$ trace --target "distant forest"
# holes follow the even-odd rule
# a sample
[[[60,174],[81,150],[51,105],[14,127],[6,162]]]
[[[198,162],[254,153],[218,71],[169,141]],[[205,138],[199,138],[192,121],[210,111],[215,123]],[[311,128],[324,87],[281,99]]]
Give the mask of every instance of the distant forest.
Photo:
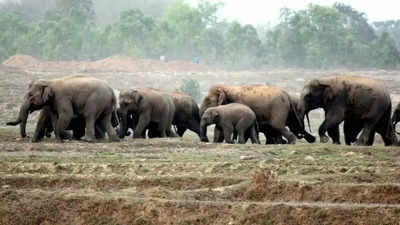
[[[194,57],[199,57],[199,62],[231,69],[247,69],[267,67],[340,68],[374,68],[395,69],[400,67],[400,20],[369,22],[366,14],[360,12],[348,5],[336,3],[329,7],[311,4],[305,10],[281,9],[279,23],[274,26],[255,26],[234,21],[229,22],[218,17],[218,11],[225,5],[202,0],[195,8],[183,0],[60,0],[21,0],[0,2],[0,62],[16,54],[28,54],[43,60],[93,60],[119,54],[140,58],[159,58],[162,54],[167,60],[178,59],[190,60]]]

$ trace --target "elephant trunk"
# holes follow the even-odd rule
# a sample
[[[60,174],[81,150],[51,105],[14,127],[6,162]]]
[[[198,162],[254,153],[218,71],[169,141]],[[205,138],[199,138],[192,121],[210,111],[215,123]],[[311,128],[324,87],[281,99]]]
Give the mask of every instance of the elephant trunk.
[[[207,133],[207,127],[208,125],[203,119],[200,124],[200,138],[202,142],[208,142]]]
[[[31,107],[30,100],[28,99],[26,99],[24,103],[21,107],[19,113],[18,121],[19,119],[20,121],[20,133],[21,137],[26,137],[26,128],[27,120],[30,110],[30,105]]]
[[[121,121],[120,119],[120,125],[119,136],[122,140],[124,138],[127,132],[128,126],[128,117],[127,119],[128,115],[127,112],[121,112],[120,114],[121,118],[120,116]]]

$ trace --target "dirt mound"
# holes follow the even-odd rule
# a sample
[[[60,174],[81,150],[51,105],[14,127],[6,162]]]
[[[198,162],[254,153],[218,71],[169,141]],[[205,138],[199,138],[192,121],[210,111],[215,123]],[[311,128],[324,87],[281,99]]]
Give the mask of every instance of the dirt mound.
[[[11,57],[3,62],[3,65],[14,67],[26,68],[27,67],[34,67],[41,62],[37,59],[31,56],[27,55],[18,54]]]
[[[189,61],[178,60],[174,61],[164,62],[152,59],[136,59],[128,56],[116,55],[95,61],[41,61],[29,55],[15,55],[3,62],[3,65],[19,68],[40,70],[45,71],[73,70],[74,71],[115,71],[138,72],[172,71],[206,71],[211,69],[203,65],[193,63]]]

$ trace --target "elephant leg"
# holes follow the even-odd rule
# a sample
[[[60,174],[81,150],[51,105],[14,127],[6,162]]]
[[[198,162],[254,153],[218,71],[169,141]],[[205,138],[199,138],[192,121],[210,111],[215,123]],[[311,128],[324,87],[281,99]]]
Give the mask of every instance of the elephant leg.
[[[225,126],[223,129],[223,133],[226,144],[227,143],[233,144],[234,142],[232,138],[232,135],[234,130],[233,126]]]
[[[59,117],[57,120],[55,127],[55,135],[57,140],[61,142],[62,142],[63,137],[63,133],[70,123],[73,116],[72,110],[70,111],[65,111],[59,115]]]
[[[325,119],[321,125],[320,124],[319,131],[320,141],[321,143],[325,143],[328,142],[329,138],[326,135],[327,130],[336,127],[338,127],[340,123],[344,120],[344,111],[343,109],[339,109],[337,110],[330,110],[326,113],[325,118]]]
[[[356,144],[356,145],[365,146],[372,145],[375,132],[375,128],[376,122],[374,121],[367,121],[364,125],[361,133],[359,138],[357,139]],[[372,138],[372,142],[371,140]]]
[[[187,129],[186,126],[182,125],[176,125],[176,129],[177,127],[176,131],[179,136],[182,137]]]
[[[90,115],[86,115],[85,120],[85,136],[81,138],[83,140],[88,142],[92,142],[96,141],[95,132],[95,123],[96,119],[94,114],[88,114]]]
[[[139,118],[138,122],[134,130],[135,130],[134,136],[132,137],[137,138],[145,138],[142,135],[145,130],[148,126],[151,120],[150,114],[148,113],[142,113]],[[164,137],[165,135],[165,129],[164,131]],[[160,132],[160,136],[162,135]]]
[[[296,139],[295,135],[291,132],[285,127],[282,127],[278,128],[274,128],[272,129],[276,129],[281,135],[279,135],[279,141],[282,143],[283,143],[282,138],[281,136],[284,136],[287,140],[289,144],[294,144],[296,143]],[[274,140],[277,141],[278,141],[278,140]]]
[[[38,121],[37,121],[35,130],[32,138],[32,142],[38,142],[43,139],[49,127],[53,128],[52,127],[51,114],[50,116],[49,112],[44,109],[40,112],[40,113]]]
[[[200,138],[200,122],[193,119],[192,119],[190,120],[189,120],[187,128],[188,129],[192,131],[198,135]]]
[[[106,129],[104,124],[99,120],[98,119],[95,123],[95,135],[96,139],[104,139],[105,137]]]
[[[362,126],[360,122],[358,120],[357,122],[350,120],[345,120],[343,125],[344,135],[346,145],[350,145],[357,140],[357,137],[361,130],[362,130]]]
[[[115,130],[114,130],[112,125],[111,122],[112,114],[110,113],[108,113],[101,118],[100,117],[99,123],[97,129],[99,129],[98,132],[100,136],[100,138],[104,138],[105,136],[104,131],[106,131],[109,139],[109,141],[115,142],[119,142],[120,140],[117,135]]]
[[[235,131],[237,132],[238,138],[238,143],[242,144],[246,143],[245,132],[245,131],[249,130],[249,121],[244,119],[240,119],[242,120],[239,120],[235,127]]]
[[[329,136],[332,138],[333,144],[338,144],[339,146],[340,142],[340,137],[339,126],[335,126],[330,128],[327,130]]]
[[[215,143],[219,143],[223,142],[224,138],[222,127],[221,129],[219,126],[215,126],[214,131],[214,138],[213,142]]]
[[[233,135],[232,139],[233,141],[237,141],[238,139],[238,132],[235,128],[235,130],[233,130]]]
[[[259,139],[258,134],[254,125],[252,126],[251,126],[249,130],[250,130],[250,136],[252,144],[260,144],[260,140]]]
[[[385,146],[389,146],[395,144],[397,144],[397,140],[395,128],[395,124],[394,127],[390,117],[390,109],[389,112],[385,113],[377,125],[378,126],[376,131],[381,135],[382,139],[384,142]]]

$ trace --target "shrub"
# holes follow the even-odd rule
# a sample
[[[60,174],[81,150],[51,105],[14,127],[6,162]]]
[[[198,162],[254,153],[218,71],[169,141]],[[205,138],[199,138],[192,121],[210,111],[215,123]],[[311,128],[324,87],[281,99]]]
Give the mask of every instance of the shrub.
[[[184,78],[180,87],[179,86],[179,91],[180,91],[189,95],[198,103],[201,101],[202,96],[199,83],[196,79],[188,78]]]

